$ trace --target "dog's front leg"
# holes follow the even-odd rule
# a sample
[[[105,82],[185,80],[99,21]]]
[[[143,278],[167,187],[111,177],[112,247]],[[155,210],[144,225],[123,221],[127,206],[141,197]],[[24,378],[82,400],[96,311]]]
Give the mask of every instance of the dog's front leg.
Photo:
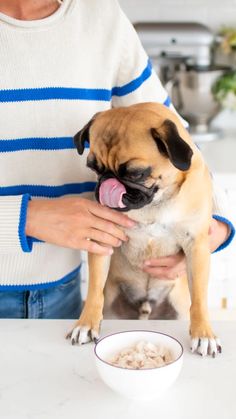
[[[221,347],[219,339],[214,334],[211,327],[209,319],[207,295],[208,293],[208,285],[210,266],[210,259],[209,240],[208,235],[202,235],[192,243],[191,249],[188,253],[187,261],[188,279],[191,297],[190,320],[190,325],[191,347],[192,352],[196,351],[203,356],[208,354],[215,357],[218,352],[221,352]]]
[[[89,253],[88,257],[89,277],[88,293],[85,304],[80,317],[73,329],[67,336],[67,337],[71,338],[71,343],[73,344],[77,343],[81,344],[89,342],[89,341],[98,339],[99,335],[100,325],[103,315],[104,296],[103,291],[107,277],[109,261],[109,257]]]

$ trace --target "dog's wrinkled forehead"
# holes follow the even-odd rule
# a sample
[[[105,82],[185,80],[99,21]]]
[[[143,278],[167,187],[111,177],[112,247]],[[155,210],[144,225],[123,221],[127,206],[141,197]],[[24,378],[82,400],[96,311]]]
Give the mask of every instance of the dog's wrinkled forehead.
[[[134,159],[138,161],[147,161],[149,165],[156,165],[156,160],[160,155],[171,162],[177,169],[185,171],[189,169],[191,161],[192,153],[191,147],[180,136],[177,126],[175,122],[176,118],[171,112],[161,105],[153,104],[141,104],[123,108],[117,108],[102,112],[94,116],[82,130],[78,132],[74,138],[79,154],[83,153],[85,141],[90,142],[90,148],[91,152],[101,164],[112,169],[117,170],[120,163]],[[171,119],[167,118],[168,115]]]
[[[125,113],[122,107],[99,114],[91,126],[90,133],[90,145],[96,146],[97,142],[103,142],[109,149],[117,146],[120,142],[128,146],[130,142],[135,141],[137,146],[142,137],[142,142],[146,141],[149,134],[150,124],[145,123],[143,112],[132,112],[128,107]]]

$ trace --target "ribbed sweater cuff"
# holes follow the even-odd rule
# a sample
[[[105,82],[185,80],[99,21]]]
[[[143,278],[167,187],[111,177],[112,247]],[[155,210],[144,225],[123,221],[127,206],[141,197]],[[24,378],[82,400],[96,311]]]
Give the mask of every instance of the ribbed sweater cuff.
[[[215,214],[214,213],[213,218],[226,224],[230,229],[230,233],[228,237],[225,242],[220,245],[213,253],[215,253],[222,250],[228,246],[231,242],[233,239],[235,235],[235,229],[232,223],[226,218],[220,215]]]
[[[27,211],[28,203],[31,197],[27,194],[23,195],[0,197],[0,253],[25,252],[30,252],[32,249],[32,239],[25,235],[25,230]]]
[[[27,214],[28,204],[31,199],[30,194],[26,194],[22,196],[22,197],[19,222],[19,226],[18,230],[21,247],[24,252],[31,252],[32,248],[32,238],[27,236],[26,237],[25,230]]]

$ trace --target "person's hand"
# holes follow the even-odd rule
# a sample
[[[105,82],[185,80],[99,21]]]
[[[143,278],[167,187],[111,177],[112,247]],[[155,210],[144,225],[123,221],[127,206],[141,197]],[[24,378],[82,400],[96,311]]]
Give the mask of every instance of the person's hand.
[[[181,251],[174,255],[152,259],[146,260],[144,263],[143,271],[158,279],[175,279],[182,276],[182,275],[186,274],[186,261],[184,253]],[[213,252],[228,238],[229,234],[229,227],[224,223],[217,220],[213,219],[209,231],[209,241],[210,251]]]
[[[184,253],[181,251],[176,254],[164,257],[155,258],[146,260],[144,263],[143,271],[154,277],[158,279],[165,279],[169,280],[174,279],[183,275],[186,273],[186,262]]]
[[[122,242],[128,240],[121,227],[128,228],[134,226],[136,223],[123,214],[94,202],[87,199],[72,197],[73,198],[43,199],[36,199],[29,202],[28,207],[25,234],[43,241],[60,246],[76,249],[86,250],[92,253],[107,255],[112,254],[112,248],[120,246]]]

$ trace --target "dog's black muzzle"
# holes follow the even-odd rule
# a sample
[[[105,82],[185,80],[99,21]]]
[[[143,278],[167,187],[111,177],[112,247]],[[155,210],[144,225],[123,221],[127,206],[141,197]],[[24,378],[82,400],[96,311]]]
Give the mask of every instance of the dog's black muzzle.
[[[123,196],[122,201],[125,206],[124,208],[113,208],[119,211],[126,212],[133,209],[138,209],[143,207],[147,205],[152,202],[154,196],[158,189],[159,188],[155,185],[149,188],[146,187],[142,184],[124,180],[117,177],[117,179],[126,187],[126,192]],[[99,192],[100,186],[103,182],[109,178],[116,178],[112,172],[108,172],[98,178],[98,182],[96,186],[95,193],[96,200],[99,202]]]

